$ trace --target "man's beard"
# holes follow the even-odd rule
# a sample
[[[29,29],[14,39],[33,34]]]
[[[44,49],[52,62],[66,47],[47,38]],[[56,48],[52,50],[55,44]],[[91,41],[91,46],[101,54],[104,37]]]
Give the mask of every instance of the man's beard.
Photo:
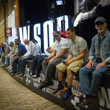
[[[100,29],[99,28],[98,33],[103,33],[104,31],[104,29]]]

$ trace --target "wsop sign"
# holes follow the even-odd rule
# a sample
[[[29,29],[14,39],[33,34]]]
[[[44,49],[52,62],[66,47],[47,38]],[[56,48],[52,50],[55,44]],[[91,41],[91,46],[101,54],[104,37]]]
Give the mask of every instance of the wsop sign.
[[[99,99],[100,110],[110,110],[110,88],[106,88],[102,87],[100,89],[99,95],[98,93]]]
[[[109,75],[104,75],[102,81],[101,82],[101,86],[100,90],[98,94],[99,98],[99,102],[100,110],[110,110],[110,73],[107,74]]]
[[[75,80],[73,80],[72,83],[72,91],[73,95],[80,96],[81,96],[80,83],[79,81]]]

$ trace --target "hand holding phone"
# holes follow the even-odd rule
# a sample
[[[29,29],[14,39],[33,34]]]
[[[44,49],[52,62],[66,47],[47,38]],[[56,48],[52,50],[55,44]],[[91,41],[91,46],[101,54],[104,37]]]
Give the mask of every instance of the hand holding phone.
[[[66,63],[66,61],[61,62],[64,63]]]

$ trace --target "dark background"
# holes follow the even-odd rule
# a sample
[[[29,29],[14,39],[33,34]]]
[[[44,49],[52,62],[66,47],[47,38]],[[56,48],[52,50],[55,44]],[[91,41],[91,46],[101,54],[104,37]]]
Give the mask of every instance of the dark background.
[[[32,25],[38,23],[42,23],[50,19],[48,18],[51,17],[52,17],[51,8],[50,10],[51,6],[51,3],[56,1],[54,0],[19,0],[20,10],[20,18],[22,21],[20,22],[20,26],[24,26],[27,21],[31,21],[31,23]],[[71,17],[73,17],[74,13],[74,7],[73,0],[65,0],[64,10],[63,11],[63,6],[57,6],[56,5],[55,10],[54,14],[56,18],[57,17],[63,15],[67,15]]]

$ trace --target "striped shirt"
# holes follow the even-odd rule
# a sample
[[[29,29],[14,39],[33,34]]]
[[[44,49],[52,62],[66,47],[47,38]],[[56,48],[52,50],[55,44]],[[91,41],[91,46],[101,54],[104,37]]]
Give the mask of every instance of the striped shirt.
[[[58,41],[56,41],[53,47],[53,50],[56,50],[56,55],[58,55],[60,53],[61,49],[67,49],[67,50],[63,56],[63,57],[67,57],[69,52],[69,40],[65,38],[61,38],[60,42],[58,44]]]

